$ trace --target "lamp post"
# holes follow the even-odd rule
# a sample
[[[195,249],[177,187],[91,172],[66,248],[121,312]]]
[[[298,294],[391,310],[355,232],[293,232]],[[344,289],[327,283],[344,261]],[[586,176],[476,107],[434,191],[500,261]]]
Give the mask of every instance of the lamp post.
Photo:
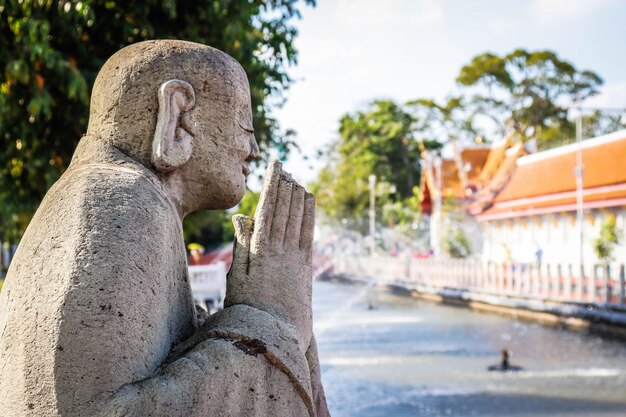
[[[577,114],[576,121],[576,134],[577,152],[575,173],[576,185],[576,213],[578,232],[578,254],[580,271],[579,272],[579,281],[577,287],[577,299],[582,300],[583,296],[582,285],[584,281],[584,196],[584,187],[583,176],[584,172],[583,149],[582,141],[583,139],[583,110],[591,110],[618,111],[622,113],[621,123],[626,124],[626,108],[600,108],[582,107],[580,100],[576,99]]]
[[[376,182],[376,175],[371,174],[368,179],[369,181],[370,196],[369,217],[369,227],[371,250],[372,256],[375,252],[375,214]]]

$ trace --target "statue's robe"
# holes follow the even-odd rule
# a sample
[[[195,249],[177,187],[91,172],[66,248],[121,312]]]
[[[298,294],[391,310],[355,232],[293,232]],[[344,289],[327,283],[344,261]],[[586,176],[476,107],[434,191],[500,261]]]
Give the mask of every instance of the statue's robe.
[[[306,356],[297,342],[297,330],[268,313],[247,306],[235,305],[211,317],[205,325],[198,329],[188,278],[181,222],[157,175],[118,150],[88,136],[82,140],[69,168],[49,191],[32,220],[11,263],[0,298],[0,416],[114,416],[325,415],[327,411],[321,386],[314,341]]]

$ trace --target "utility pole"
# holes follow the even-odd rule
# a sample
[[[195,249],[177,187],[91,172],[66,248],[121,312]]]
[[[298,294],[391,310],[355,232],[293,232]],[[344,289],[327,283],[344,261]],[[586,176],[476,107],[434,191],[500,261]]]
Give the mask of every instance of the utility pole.
[[[578,101],[578,114],[576,120],[576,131],[577,153],[575,173],[576,181],[576,197],[577,217],[579,252],[579,282],[577,286],[577,298],[581,301],[583,296],[582,289],[582,284],[584,280],[584,222],[583,175],[584,168],[583,161],[582,136],[582,109]]]
[[[433,255],[437,258],[441,256],[442,249],[441,245],[442,231],[442,160],[441,156],[437,155],[434,160],[434,182],[435,188],[434,193],[435,197],[434,201],[431,228],[431,244],[433,251]]]
[[[369,175],[370,202],[369,211],[369,230],[370,234],[371,254],[374,255],[376,246],[375,243],[375,209],[376,187],[376,175]]]

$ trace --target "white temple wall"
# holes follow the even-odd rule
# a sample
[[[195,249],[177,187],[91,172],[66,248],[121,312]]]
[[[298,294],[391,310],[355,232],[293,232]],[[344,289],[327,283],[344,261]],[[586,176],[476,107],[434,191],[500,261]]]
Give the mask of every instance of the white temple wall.
[[[577,226],[575,212],[566,212],[547,215],[525,217],[502,220],[484,221],[482,225],[484,241],[482,255],[484,261],[527,263],[536,263],[538,249],[542,250],[541,262],[546,263],[579,263],[579,230]],[[589,210],[585,212],[583,253],[585,264],[600,262],[593,251],[593,242],[599,235],[602,222],[610,212],[615,214],[618,229],[622,231],[622,242],[615,250],[613,256],[616,262],[626,262],[626,211],[623,207],[618,209]]]

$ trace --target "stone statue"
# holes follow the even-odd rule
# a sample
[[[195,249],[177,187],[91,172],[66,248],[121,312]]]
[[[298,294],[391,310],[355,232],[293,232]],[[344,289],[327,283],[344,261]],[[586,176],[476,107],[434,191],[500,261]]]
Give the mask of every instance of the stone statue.
[[[181,222],[185,215],[199,209],[224,209],[236,205],[243,196],[249,161],[258,155],[251,119],[250,93],[245,73],[235,60],[214,48],[183,41],[147,41],[124,48],[107,61],[95,81],[88,128],[66,172],[45,197],[26,232],[11,265],[0,298],[0,416],[328,416],[312,329],[311,296],[311,257],[315,199],[285,173],[277,161],[270,166],[255,219],[235,216],[236,244],[233,265],[229,273],[225,309],[199,324],[188,281]]]

